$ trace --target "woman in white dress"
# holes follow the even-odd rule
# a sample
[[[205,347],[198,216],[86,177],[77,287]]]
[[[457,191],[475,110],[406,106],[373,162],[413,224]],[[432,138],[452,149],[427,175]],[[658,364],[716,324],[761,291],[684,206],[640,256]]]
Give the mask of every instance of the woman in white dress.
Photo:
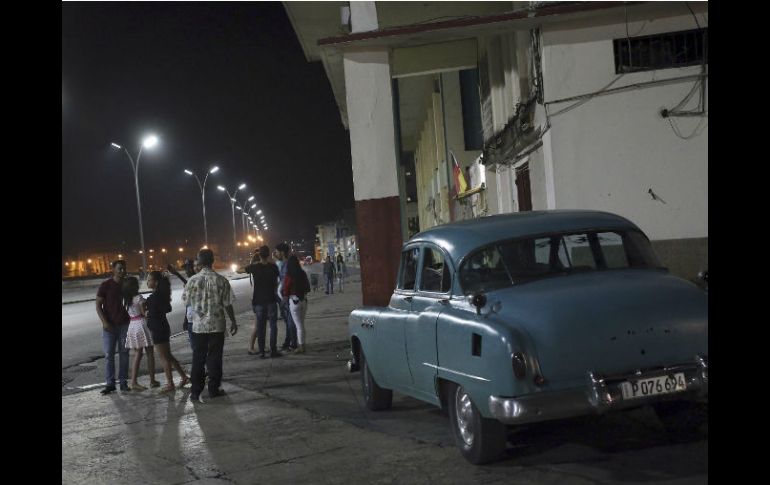
[[[143,353],[146,349],[148,369],[150,377],[150,387],[159,387],[160,383],[155,378],[155,366],[152,337],[146,321],[146,301],[139,293],[139,283],[137,277],[126,277],[123,283],[123,301],[130,318],[125,347],[135,351],[131,371],[130,389],[136,391],[141,391],[147,388],[137,383],[139,368]]]

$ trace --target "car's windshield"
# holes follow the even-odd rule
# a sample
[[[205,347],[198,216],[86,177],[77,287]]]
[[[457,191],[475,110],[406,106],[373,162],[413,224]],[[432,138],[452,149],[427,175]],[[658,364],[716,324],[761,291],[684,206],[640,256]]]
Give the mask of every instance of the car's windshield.
[[[661,268],[647,238],[637,230],[613,230],[609,231],[587,231],[551,234],[530,238],[525,238],[495,243],[474,252],[463,263],[460,270],[460,283],[465,294],[491,290],[553,276],[570,274],[574,272],[629,268]]]

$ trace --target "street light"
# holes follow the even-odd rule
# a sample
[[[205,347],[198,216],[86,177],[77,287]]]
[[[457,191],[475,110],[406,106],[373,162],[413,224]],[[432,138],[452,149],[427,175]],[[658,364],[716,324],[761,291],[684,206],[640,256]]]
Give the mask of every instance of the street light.
[[[208,245],[207,224],[206,220],[205,199],[205,186],[207,179],[209,175],[215,173],[219,170],[219,166],[213,166],[207,173],[202,184],[198,176],[191,171],[186,169],[184,171],[185,173],[194,177],[198,183],[201,191],[203,212],[204,232],[205,244]]]
[[[220,185],[216,188],[221,191],[225,192],[228,196],[230,200],[231,204],[232,215],[233,235],[233,239],[234,247],[233,245],[234,253],[234,257],[237,257],[237,251],[236,244],[237,240],[235,224],[235,205],[236,201],[235,196],[239,190],[245,189],[246,185],[247,184],[243,183],[233,192],[235,193],[231,194],[226,189],[226,188]]]
[[[246,206],[247,208],[247,203],[253,200],[254,196],[253,195],[247,198],[241,206],[242,207],[237,207],[242,213],[242,227],[244,235],[245,235],[247,231],[247,227],[245,219],[246,214],[247,216],[247,212]]]
[[[256,232],[258,229],[256,226],[256,219],[258,216],[255,212],[253,220],[250,215],[249,220],[251,221],[251,222],[250,226],[254,228]],[[251,214],[252,211],[256,211],[257,204],[256,203],[252,203],[248,210],[249,214]]]
[[[135,188],[139,222],[140,242],[142,249],[141,253],[142,255],[143,269],[146,273],[147,265],[146,256],[144,250],[145,246],[144,243],[142,219],[139,188],[138,171],[141,155],[144,148],[150,149],[159,143],[156,135],[149,135],[144,138],[140,146],[135,162],[127,149],[113,142],[112,141],[111,146],[118,150],[123,149],[127,156],[134,173]]]

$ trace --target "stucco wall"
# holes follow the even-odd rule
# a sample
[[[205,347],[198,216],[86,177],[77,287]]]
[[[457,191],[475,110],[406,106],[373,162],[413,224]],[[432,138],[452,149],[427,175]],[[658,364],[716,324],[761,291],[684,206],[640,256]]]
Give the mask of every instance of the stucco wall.
[[[556,207],[607,210],[627,217],[638,225],[654,240],[708,237],[707,182],[708,184],[707,118],[677,118],[673,120],[683,134],[691,134],[700,121],[702,130],[691,139],[683,140],[674,133],[669,121],[659,115],[661,108],[674,106],[692,90],[694,80],[668,84],[650,85],[637,89],[595,97],[567,112],[551,117],[551,147],[553,162]],[[543,30],[543,70],[546,102],[596,91],[616,79],[612,39],[625,37],[625,22],[609,25],[553,27]],[[693,16],[686,16],[629,23],[631,36],[695,28]],[[697,74],[700,66],[626,74],[611,87],[627,85],[658,79]],[[554,113],[575,102],[549,104],[549,112]],[[696,95],[687,107],[695,106]],[[656,197],[647,192],[651,189]]]

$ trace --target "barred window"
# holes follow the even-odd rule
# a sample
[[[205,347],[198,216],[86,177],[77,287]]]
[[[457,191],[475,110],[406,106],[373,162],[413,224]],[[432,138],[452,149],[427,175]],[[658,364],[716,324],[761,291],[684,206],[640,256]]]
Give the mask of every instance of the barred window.
[[[614,39],[614,51],[616,74],[687,66],[700,65],[704,62],[708,64],[708,28],[690,30],[638,37]]]

